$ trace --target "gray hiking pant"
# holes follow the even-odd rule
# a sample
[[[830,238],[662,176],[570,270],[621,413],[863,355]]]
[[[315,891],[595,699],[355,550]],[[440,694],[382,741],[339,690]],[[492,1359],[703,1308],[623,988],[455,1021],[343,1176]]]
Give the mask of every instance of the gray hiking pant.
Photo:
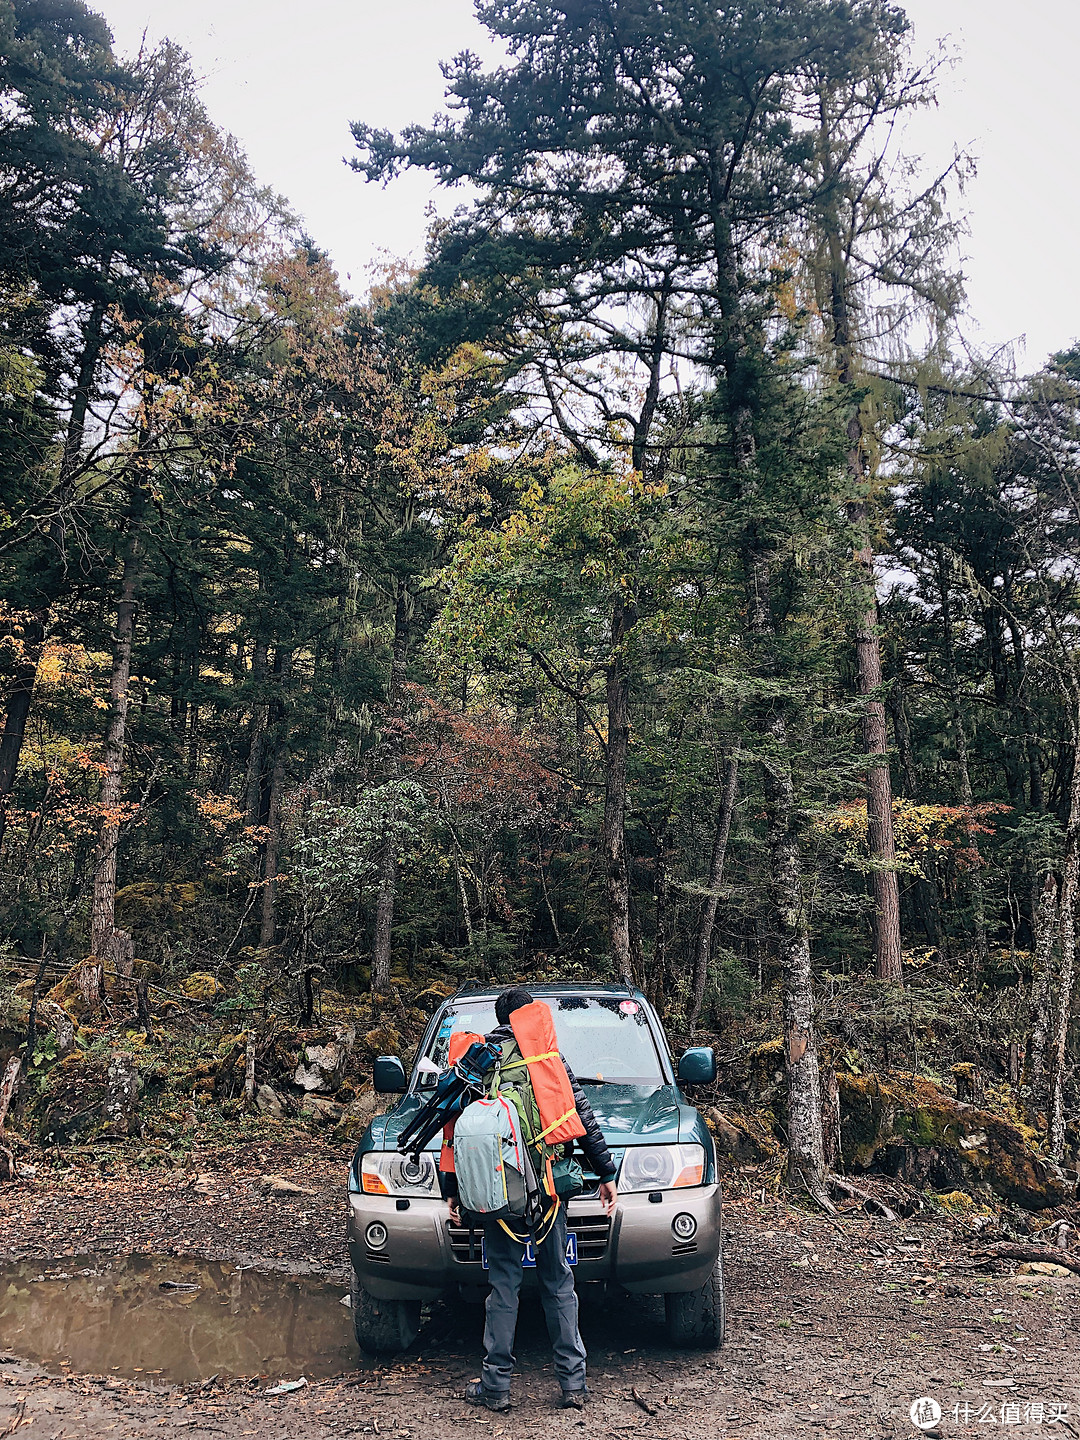
[[[513,1350],[523,1272],[523,1244],[510,1238],[495,1220],[484,1219],[484,1232],[490,1290],[487,1298],[482,1383],[487,1392],[503,1395],[509,1391],[515,1363]],[[552,1343],[555,1373],[563,1390],[581,1390],[586,1384],[586,1351],[578,1331],[578,1305],[573,1272],[566,1259],[567,1237],[565,1206],[560,1207],[550,1234],[537,1249],[537,1276],[549,1335]]]

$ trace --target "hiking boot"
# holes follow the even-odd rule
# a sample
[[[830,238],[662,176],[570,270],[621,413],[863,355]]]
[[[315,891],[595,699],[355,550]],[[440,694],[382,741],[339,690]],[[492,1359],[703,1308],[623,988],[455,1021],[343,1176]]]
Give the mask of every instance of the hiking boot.
[[[580,1410],[584,1408],[586,1402],[590,1394],[585,1386],[579,1389],[561,1391],[560,1408]]]
[[[465,1401],[470,1404],[484,1407],[496,1412],[502,1412],[507,1411],[511,1408],[509,1394],[492,1392],[485,1389],[481,1381],[467,1382],[464,1397]]]

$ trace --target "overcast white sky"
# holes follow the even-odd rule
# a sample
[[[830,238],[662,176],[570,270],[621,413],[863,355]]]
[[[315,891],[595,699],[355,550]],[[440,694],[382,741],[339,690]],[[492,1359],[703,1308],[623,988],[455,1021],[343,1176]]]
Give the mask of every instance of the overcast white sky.
[[[357,293],[366,288],[367,267],[382,249],[401,256],[420,253],[431,186],[426,176],[406,175],[384,192],[366,184],[341,163],[352,147],[347,122],[359,118],[394,130],[411,121],[426,122],[441,105],[443,89],[438,63],[464,48],[493,53],[465,0],[183,0],[89,0],[109,21],[121,51],[135,50],[145,28],[153,41],[167,34],[186,47],[206,80],[205,98],[214,119],[241,139],[260,178],[287,196]],[[1063,0],[908,0],[919,49],[948,36],[960,62],[942,86],[940,107],[920,124],[915,139],[920,151],[942,161],[956,145],[975,152],[979,171],[964,200],[971,231],[965,243],[973,337],[983,348],[1027,338],[1017,362],[1027,371],[1080,335],[1080,280],[1076,236],[1079,213],[1075,158],[1080,148],[1080,106],[1076,100],[1075,65],[1080,46],[1080,6]],[[434,195],[441,212],[452,208],[455,199],[445,192]]]

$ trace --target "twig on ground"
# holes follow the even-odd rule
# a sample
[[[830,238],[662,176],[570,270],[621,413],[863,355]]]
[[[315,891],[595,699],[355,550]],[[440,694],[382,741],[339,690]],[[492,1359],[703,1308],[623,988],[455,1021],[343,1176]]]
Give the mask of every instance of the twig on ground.
[[[636,1387],[631,1387],[631,1395],[633,1399],[648,1415],[656,1415],[656,1407],[654,1406],[640,1394]]]

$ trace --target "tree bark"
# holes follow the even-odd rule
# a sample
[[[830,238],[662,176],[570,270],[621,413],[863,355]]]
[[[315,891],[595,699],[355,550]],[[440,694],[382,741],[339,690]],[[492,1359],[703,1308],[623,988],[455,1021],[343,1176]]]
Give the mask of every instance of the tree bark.
[[[739,747],[737,741],[735,747],[727,759],[711,854],[707,894],[701,906],[694,951],[692,979],[692,1000],[688,1023],[689,1031],[693,1031],[699,1020],[703,1003],[726,855],[738,785]]]
[[[1077,704],[1072,726],[1073,754],[1069,811],[1063,867],[1058,931],[1059,939],[1059,970],[1054,1003],[1050,1050],[1050,1066],[1048,1150],[1055,1159],[1062,1158],[1065,1142],[1064,1087],[1067,1065],[1067,1041],[1072,1012],[1072,992],[1075,978],[1077,904],[1080,887],[1080,703]],[[1074,696],[1074,702],[1080,701],[1080,696]]]
[[[131,490],[120,597],[117,606],[110,689],[110,712],[104,747],[105,770],[100,793],[101,821],[95,854],[91,931],[91,952],[102,960],[115,926],[115,898],[117,878],[117,856],[120,834],[120,803],[127,735],[127,721],[136,608],[136,591],[142,563],[142,517],[145,504],[145,489],[137,478]]]
[[[620,977],[629,984],[634,982],[630,928],[629,879],[625,826],[627,793],[627,767],[630,730],[629,715],[629,665],[626,653],[626,640],[637,619],[635,604],[619,592],[614,601],[611,624],[611,656],[606,671],[607,729],[605,759],[605,798],[602,831],[602,848],[609,921],[609,939],[613,963]]]
[[[389,823],[383,837],[379,859],[375,929],[371,973],[371,987],[373,995],[382,996],[388,993],[392,952],[392,930],[396,899],[399,864],[398,852],[399,844],[395,826]],[[388,752],[385,770],[388,780],[397,779],[400,773],[400,743],[394,729],[405,679],[408,638],[408,598],[405,581],[399,581],[396,588],[393,644],[386,699],[387,727],[384,737]]]

